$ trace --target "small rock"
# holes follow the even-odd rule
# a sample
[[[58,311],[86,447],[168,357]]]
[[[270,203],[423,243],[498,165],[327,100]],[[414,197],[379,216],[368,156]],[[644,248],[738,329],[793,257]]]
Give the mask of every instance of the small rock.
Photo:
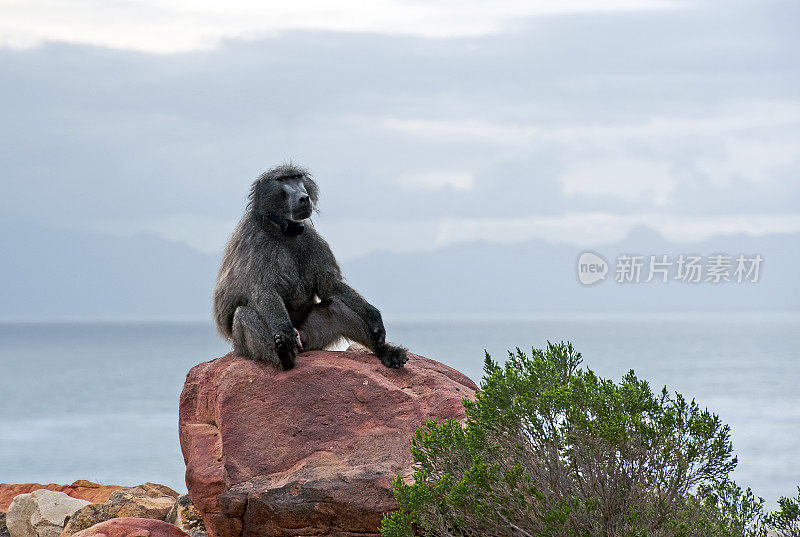
[[[0,512],[0,537],[10,537],[10,533],[9,532],[6,525],[6,517],[5,512]]]
[[[41,489],[29,493],[16,496],[12,502],[6,514],[6,524],[11,537],[58,537],[69,517],[82,508],[92,504],[85,500],[73,498],[62,492]]]
[[[115,518],[126,517],[163,520],[172,508],[179,493],[163,485],[147,483],[136,487],[115,491],[104,504],[88,505],[73,515],[62,533],[62,537],[67,537],[101,522]]]
[[[206,529],[201,515],[191,500],[188,494],[183,494],[177,498],[172,508],[165,518],[165,521],[176,526],[193,537],[201,537],[206,534]]]
[[[75,534],[76,537],[188,537],[186,533],[182,531],[173,525],[159,520],[129,517],[121,517],[102,522],[92,526]]]

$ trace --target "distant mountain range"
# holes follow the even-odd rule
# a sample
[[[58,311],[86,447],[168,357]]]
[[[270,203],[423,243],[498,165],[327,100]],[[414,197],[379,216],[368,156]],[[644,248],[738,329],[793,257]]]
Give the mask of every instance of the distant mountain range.
[[[367,296],[388,311],[399,313],[430,312],[512,313],[559,311],[721,311],[800,310],[800,251],[800,235],[737,236],[719,236],[701,243],[683,244],[670,243],[651,229],[637,228],[620,243],[582,247],[537,241],[509,245],[478,243],[455,245],[433,253],[393,255],[375,254],[349,264],[345,274]],[[676,266],[666,284],[655,280],[646,284],[650,255],[668,255],[668,261],[675,261],[679,254],[711,256],[722,253],[731,256],[761,254],[760,279],[757,283],[683,283],[674,279]],[[577,279],[577,261],[579,254],[587,250],[598,253],[609,262],[609,272],[604,280],[589,286],[583,285]],[[614,282],[616,258],[622,254],[645,256],[640,284]]]
[[[4,227],[0,232],[0,247],[4,261],[0,267],[0,319],[147,319],[200,318],[207,317],[211,308],[211,298],[218,262],[215,257],[198,252],[184,245],[169,242],[154,236],[119,238],[92,233],[27,226]]]
[[[638,228],[620,243],[583,248],[537,240],[519,244],[463,243],[432,252],[399,254],[374,253],[343,265],[347,280],[387,315],[529,313],[559,311],[800,311],[800,235],[718,236],[701,243],[673,244],[648,228]],[[210,319],[211,297],[220,256],[207,255],[180,244],[145,235],[121,239],[101,234],[13,225],[0,231],[0,245],[4,261],[0,267],[0,320],[103,319]],[[622,284],[614,282],[615,260],[621,254],[656,255],[697,254],[707,256],[718,254],[762,254],[759,283],[682,283],[678,281]],[[577,257],[583,250],[591,250],[608,260],[610,270],[604,281],[586,287],[577,280]],[[646,263],[641,278],[648,277]]]

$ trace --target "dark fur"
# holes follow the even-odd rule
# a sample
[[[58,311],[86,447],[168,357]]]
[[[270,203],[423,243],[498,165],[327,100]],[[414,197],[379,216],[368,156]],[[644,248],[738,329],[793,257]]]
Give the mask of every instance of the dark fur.
[[[286,369],[294,367],[296,352],[294,327],[299,330],[304,350],[321,349],[343,337],[366,346],[388,367],[402,367],[408,358],[405,349],[386,343],[384,326],[380,312],[343,281],[340,269],[330,247],[306,219],[303,234],[286,236],[280,226],[268,218],[269,213],[294,222],[308,218],[318,202],[318,187],[306,170],[293,165],[284,165],[265,172],[253,184],[246,212],[227,245],[214,295],[214,313],[219,332],[233,342],[235,352],[257,361],[268,362]],[[310,199],[311,208],[299,206]]]

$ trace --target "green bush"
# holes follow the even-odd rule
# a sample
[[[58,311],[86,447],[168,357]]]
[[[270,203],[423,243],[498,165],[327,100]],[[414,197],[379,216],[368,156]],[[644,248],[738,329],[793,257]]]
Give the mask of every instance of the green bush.
[[[544,350],[534,349],[530,358],[518,349],[501,368],[486,355],[484,380],[475,401],[464,401],[466,421],[430,422],[416,433],[411,446],[416,469],[411,483],[395,481],[395,494],[401,509],[385,517],[381,532],[384,537],[433,536],[565,536],[762,536],[762,501],[730,482],[729,475],[736,465],[727,425],[722,424],[718,416],[677,394],[655,393],[631,371],[617,384],[581,367],[581,357],[569,343],[549,344]]]
[[[766,518],[766,526],[775,531],[779,537],[800,537],[800,487],[797,488],[798,494],[797,498],[792,498],[782,497],[778,500],[779,510],[770,514]]]

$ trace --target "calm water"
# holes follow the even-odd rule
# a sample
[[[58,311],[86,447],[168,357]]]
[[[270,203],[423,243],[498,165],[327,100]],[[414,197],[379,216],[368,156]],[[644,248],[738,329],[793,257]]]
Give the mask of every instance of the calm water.
[[[122,485],[154,480],[184,491],[183,476],[184,468],[177,437],[177,400],[187,371],[195,364],[226,353],[228,347],[208,325],[193,324],[0,324],[0,482],[71,482],[78,478]],[[762,316],[677,315],[663,316],[543,316],[522,321],[492,320],[397,320],[387,323],[390,340],[401,342],[415,352],[458,368],[476,381],[480,380],[484,348],[500,360],[509,348],[543,346],[546,340],[569,340],[583,353],[585,364],[603,376],[617,379],[630,368],[656,388],[667,385],[717,412],[731,426],[735,450],[741,460],[734,477],[741,484],[750,486],[771,505],[779,495],[793,495],[800,480],[800,370],[800,315]]]

